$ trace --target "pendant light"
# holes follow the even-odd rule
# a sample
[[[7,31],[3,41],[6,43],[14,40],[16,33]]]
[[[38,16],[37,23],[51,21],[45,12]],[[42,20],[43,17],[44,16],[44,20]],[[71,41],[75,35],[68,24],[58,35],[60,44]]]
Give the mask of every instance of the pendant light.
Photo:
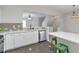
[[[31,20],[31,14],[28,15],[28,20]]]
[[[73,11],[72,18],[76,19],[79,18],[79,16],[76,12],[75,9],[75,5],[71,5],[73,6]]]

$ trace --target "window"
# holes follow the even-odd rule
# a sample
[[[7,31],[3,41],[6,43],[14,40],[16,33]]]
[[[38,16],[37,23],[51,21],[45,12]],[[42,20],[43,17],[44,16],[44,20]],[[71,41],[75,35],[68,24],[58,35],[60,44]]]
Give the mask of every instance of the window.
[[[22,27],[25,28],[26,28],[26,20],[23,20],[22,23]]]

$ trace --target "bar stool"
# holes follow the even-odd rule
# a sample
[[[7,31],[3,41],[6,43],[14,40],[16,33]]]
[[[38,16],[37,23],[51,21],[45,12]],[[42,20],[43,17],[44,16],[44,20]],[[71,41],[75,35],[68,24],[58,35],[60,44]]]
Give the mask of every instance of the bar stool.
[[[55,45],[54,46],[55,52],[64,53],[66,52],[69,53],[68,46],[64,44],[60,43],[59,43]]]
[[[56,52],[55,48],[54,47],[57,43],[57,38],[55,36],[53,39],[52,37],[51,46],[51,50],[54,50]]]

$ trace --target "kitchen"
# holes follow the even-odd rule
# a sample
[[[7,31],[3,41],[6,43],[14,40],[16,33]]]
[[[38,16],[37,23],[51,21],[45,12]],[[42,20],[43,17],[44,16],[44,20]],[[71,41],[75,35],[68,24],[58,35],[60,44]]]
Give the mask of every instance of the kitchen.
[[[44,21],[44,19],[47,16],[42,14],[42,13],[38,13],[38,12],[27,12],[27,11],[24,11],[24,8],[22,12],[20,14],[21,19],[16,21],[16,20],[14,20],[12,21],[11,19],[15,19],[16,16],[16,14],[19,15],[19,14],[17,14],[16,12],[19,10],[14,10],[14,13],[16,13],[15,16],[12,14],[12,16],[7,18],[6,17],[8,13],[5,13],[5,11],[4,10],[6,9],[6,12],[9,10],[8,8],[11,8],[11,6],[3,6],[4,8],[1,9],[1,16],[4,15],[4,17],[3,18],[1,18],[2,19],[0,24],[0,35],[3,35],[4,44],[2,44],[3,47],[2,48],[3,48],[3,52],[8,51],[8,50],[12,50],[13,49],[19,48],[27,45],[31,45],[31,44],[38,43],[38,42],[45,41],[46,40],[46,30],[47,28],[44,27],[41,27],[42,26],[42,23]],[[15,8],[18,7],[19,9],[21,8],[21,6],[12,6],[12,9],[14,7]],[[8,22],[7,21],[3,21],[8,19]],[[8,16],[11,15],[11,14],[8,15]],[[4,10],[2,10],[2,9],[4,9]],[[4,11],[3,13],[2,11]],[[11,11],[9,13],[11,13]],[[31,20],[30,18],[32,18]],[[9,7],[7,8],[7,7]],[[20,12],[20,10],[19,11]],[[35,22],[37,22],[35,23]],[[26,25],[28,25],[26,26]],[[38,27],[38,26],[40,26]],[[44,35],[42,36],[42,35]],[[19,8],[20,7],[20,8]],[[8,9],[8,10],[7,10]],[[5,16],[6,15],[6,16]],[[5,18],[4,18],[5,17]],[[12,18],[11,17],[12,17]],[[6,18],[6,19],[5,19]],[[11,19],[10,18],[11,18]],[[18,19],[18,18],[17,18]],[[10,21],[9,20],[10,20]],[[40,36],[40,37],[39,37]]]
[[[58,4],[57,6],[55,5],[46,6],[42,5],[44,6],[36,5],[8,5],[10,6],[6,5],[0,5],[0,34],[2,41],[2,43],[1,48],[2,46],[1,52],[3,52],[7,53],[11,51],[12,50],[16,50],[15,52],[18,51],[19,49],[20,47],[20,49],[23,48],[26,50],[24,51],[23,49],[22,51],[23,53],[28,49],[27,53],[28,51],[32,51],[33,53],[35,52],[31,50],[36,50],[36,54],[38,52],[38,53],[40,53],[40,51],[39,52],[37,51],[39,50],[44,50],[42,51],[41,51],[41,53],[55,52],[53,50],[53,48],[51,51],[51,38],[52,40],[53,36],[55,36],[58,38],[56,39],[62,42],[61,43],[63,43],[66,41],[63,42],[61,41],[63,40],[59,40],[62,38],[60,37],[59,37],[54,34],[56,31],[58,34],[58,30],[59,32],[63,31],[61,32],[66,32],[76,34],[78,35],[79,30],[78,25],[79,21],[77,20],[72,20],[72,18],[70,18],[72,13],[73,13],[73,12],[72,8],[73,9],[71,5],[66,6],[65,4],[65,6],[61,5],[59,6]],[[70,47],[69,50],[69,52],[79,52],[77,48],[77,51],[76,48],[73,47],[75,46],[79,47],[77,46],[79,45],[72,42],[67,41],[68,42],[64,44],[70,44],[66,46]],[[30,45],[33,45],[36,44],[35,48],[30,48],[32,47],[26,48],[26,49],[23,47],[27,46],[26,47]],[[53,33],[53,35],[49,35],[52,33]],[[65,9],[67,11],[64,11]],[[44,45],[44,46],[42,45],[43,43]],[[69,10],[67,9],[70,8]],[[63,8],[64,10],[62,10]],[[40,47],[41,45],[41,49]],[[77,7],[78,9],[78,6]],[[19,52],[20,53],[20,50]]]

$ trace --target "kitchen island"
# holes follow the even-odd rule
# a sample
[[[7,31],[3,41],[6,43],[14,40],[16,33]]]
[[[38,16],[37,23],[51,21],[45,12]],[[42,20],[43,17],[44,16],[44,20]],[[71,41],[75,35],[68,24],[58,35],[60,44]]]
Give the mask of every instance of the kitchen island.
[[[52,32],[48,34],[55,37],[57,37],[57,42],[60,43],[66,44],[69,48],[69,52],[72,53],[79,53],[79,34],[66,32],[60,31],[56,32]]]

